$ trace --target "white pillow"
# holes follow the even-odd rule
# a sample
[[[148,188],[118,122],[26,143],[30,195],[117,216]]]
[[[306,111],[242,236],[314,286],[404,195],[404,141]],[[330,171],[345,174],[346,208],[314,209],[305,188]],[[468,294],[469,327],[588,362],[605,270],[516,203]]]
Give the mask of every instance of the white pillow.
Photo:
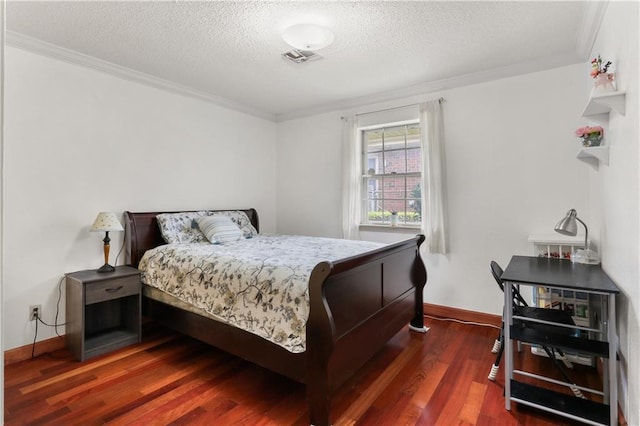
[[[240,229],[229,217],[216,215],[217,216],[204,216],[197,219],[196,220],[200,229],[211,243],[222,243],[236,241],[242,239],[243,235]]]
[[[197,225],[196,219],[206,215],[207,211],[194,211],[192,212],[168,213],[160,214],[156,216],[157,222],[163,238],[167,243],[199,243],[206,242],[206,238],[200,230]]]

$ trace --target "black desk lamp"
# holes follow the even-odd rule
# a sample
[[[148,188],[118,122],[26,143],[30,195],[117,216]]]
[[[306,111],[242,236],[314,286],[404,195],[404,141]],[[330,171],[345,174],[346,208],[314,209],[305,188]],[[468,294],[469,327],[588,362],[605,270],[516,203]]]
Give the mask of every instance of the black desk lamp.
[[[115,271],[115,267],[108,264],[109,258],[110,242],[109,231],[122,231],[124,230],[121,224],[115,214],[111,212],[100,212],[94,222],[90,229],[91,232],[98,232],[105,231],[105,238],[103,239],[104,245],[104,265],[97,270],[97,272],[110,272]]]
[[[585,228],[585,240],[584,249],[579,249],[572,255],[571,260],[576,263],[593,264],[599,264],[600,262],[598,254],[589,248],[588,231],[587,225],[577,217],[577,211],[574,209],[570,209],[567,213],[565,217],[556,224],[554,230],[559,233],[564,235],[573,236],[577,235],[577,222],[580,222]]]

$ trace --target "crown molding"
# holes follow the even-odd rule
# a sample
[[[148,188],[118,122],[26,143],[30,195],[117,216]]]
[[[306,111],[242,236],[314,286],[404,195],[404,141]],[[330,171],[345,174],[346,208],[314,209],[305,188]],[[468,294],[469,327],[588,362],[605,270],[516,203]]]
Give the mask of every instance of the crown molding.
[[[509,77],[536,72],[586,61],[590,55],[609,1],[587,2],[577,42],[576,51],[572,54],[561,55],[458,76],[411,86],[370,95],[347,99],[311,108],[297,110],[290,113],[273,114],[242,104],[147,74],[124,67],[13,31],[6,31],[6,44],[21,49],[52,58],[106,73],[123,79],[147,85],[162,90],[201,100],[215,105],[247,114],[274,122],[281,122],[339,110],[348,110],[378,103],[392,101],[414,96],[447,90]]]
[[[598,34],[609,2],[608,0],[601,1],[587,2],[578,34],[576,46],[576,51],[579,57],[580,57],[585,61],[589,59]]]
[[[505,78],[537,72],[584,62],[576,53],[570,53],[511,65],[443,79],[370,95],[348,99],[339,102],[323,105],[315,108],[300,110],[291,113],[277,114],[276,123],[334,111],[347,111],[379,103],[393,101],[462,87]]]
[[[204,101],[222,107],[272,121],[276,119],[275,115],[220,97],[147,74],[65,48],[13,31],[6,31],[6,45],[22,49],[54,59],[106,73],[119,78],[153,87],[162,90]]]

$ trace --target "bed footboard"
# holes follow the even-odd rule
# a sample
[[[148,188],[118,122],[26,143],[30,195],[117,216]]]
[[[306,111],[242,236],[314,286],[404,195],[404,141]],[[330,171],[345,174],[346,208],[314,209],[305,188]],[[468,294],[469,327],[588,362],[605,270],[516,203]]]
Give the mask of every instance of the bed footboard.
[[[330,425],[330,394],[378,351],[388,340],[409,323],[416,329],[423,330],[423,289],[428,276],[418,250],[425,238],[421,234],[413,239],[382,248],[378,250],[334,263],[324,262],[316,266],[311,275],[309,288],[310,296],[310,315],[307,325],[307,396],[310,410],[311,424],[318,426]]]

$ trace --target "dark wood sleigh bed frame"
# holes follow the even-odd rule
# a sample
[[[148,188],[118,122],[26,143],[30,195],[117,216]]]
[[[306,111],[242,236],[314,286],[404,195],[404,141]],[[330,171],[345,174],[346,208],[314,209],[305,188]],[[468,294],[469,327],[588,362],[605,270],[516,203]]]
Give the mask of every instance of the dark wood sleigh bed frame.
[[[392,337],[409,323],[412,330],[423,331],[423,289],[427,279],[427,273],[418,250],[425,237],[417,234],[414,238],[336,262],[320,262],[312,271],[309,284],[310,311],[306,329],[306,352],[293,353],[258,336],[232,326],[147,298],[143,298],[143,310],[145,315],[166,326],[285,376],[305,384],[311,425],[328,426],[330,422],[330,397],[333,391],[375,354]],[[165,243],[160,233],[155,215],[166,212],[150,212],[140,213],[124,212],[127,263],[136,268],[145,251]],[[259,230],[258,214],[255,209],[245,209],[246,213],[255,228]]]

